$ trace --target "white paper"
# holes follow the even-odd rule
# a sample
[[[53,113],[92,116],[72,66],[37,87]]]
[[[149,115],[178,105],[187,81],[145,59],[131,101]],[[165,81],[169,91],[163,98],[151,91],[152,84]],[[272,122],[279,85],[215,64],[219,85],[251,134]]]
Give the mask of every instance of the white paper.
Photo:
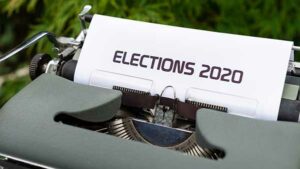
[[[293,43],[289,41],[276,40],[220,33],[162,25],[128,20],[98,15],[94,15],[77,65],[74,81],[79,83],[108,88],[118,86],[151,92],[152,95],[161,93],[164,88],[169,85],[173,86],[176,91],[176,97],[183,101],[190,99],[207,103],[228,107],[229,113],[267,120],[277,120],[278,112],[287,69]],[[163,96],[173,98],[173,92],[169,89]],[[199,74],[209,67],[211,71],[201,74],[209,78],[199,77]],[[159,57],[161,61],[159,66]]]

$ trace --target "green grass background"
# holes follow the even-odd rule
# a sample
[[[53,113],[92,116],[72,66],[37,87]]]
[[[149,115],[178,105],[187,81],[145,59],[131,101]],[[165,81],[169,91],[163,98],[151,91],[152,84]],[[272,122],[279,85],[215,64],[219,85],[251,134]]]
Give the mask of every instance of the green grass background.
[[[300,0],[191,0],[61,0],[57,1],[49,0],[0,0],[0,54],[5,52],[30,36],[40,31],[48,31],[53,32],[58,35],[71,36],[76,36],[80,30],[80,24],[77,15],[85,4],[89,4],[93,6],[91,13],[96,13],[124,18],[171,25],[222,32],[279,39],[294,41],[298,45],[300,41]],[[49,53],[53,52],[50,45],[46,39],[35,46],[22,53],[16,57],[10,59],[4,63],[0,64],[0,76],[12,72],[21,67],[28,65],[31,57],[35,54],[41,52],[45,52]],[[0,90],[0,106],[30,81],[28,77],[23,77],[12,80],[5,81]],[[297,60],[300,60],[297,54]]]

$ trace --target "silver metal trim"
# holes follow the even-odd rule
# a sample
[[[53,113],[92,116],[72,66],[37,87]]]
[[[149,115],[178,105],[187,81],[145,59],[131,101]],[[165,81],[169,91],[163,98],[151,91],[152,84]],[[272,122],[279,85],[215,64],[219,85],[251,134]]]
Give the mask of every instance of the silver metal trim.
[[[50,169],[54,169],[56,168],[51,167],[41,164],[37,163],[27,160],[22,159],[17,157],[12,156],[1,153],[0,154],[0,155],[8,158],[11,159],[18,161],[20,161],[31,165],[36,166],[43,168]]]
[[[293,45],[292,50],[296,51],[300,51],[300,46],[294,46]]]
[[[58,44],[58,41],[57,43],[56,37],[55,35],[49,32],[40,32],[34,35],[30,38],[24,41],[16,47],[11,50],[0,57],[0,63],[8,59],[14,55],[25,49],[34,44],[42,38],[46,36],[57,48]]]
[[[84,38],[85,38],[87,33],[86,30],[87,29],[85,21],[83,17],[83,16],[89,12],[91,10],[92,6],[90,5],[85,5],[81,12],[80,12],[78,16],[79,16],[80,21],[82,29],[83,35],[84,33]]]
[[[57,72],[58,65],[59,61],[58,59],[53,59],[55,60],[52,60],[48,63],[46,68],[45,73],[54,74],[54,76]]]

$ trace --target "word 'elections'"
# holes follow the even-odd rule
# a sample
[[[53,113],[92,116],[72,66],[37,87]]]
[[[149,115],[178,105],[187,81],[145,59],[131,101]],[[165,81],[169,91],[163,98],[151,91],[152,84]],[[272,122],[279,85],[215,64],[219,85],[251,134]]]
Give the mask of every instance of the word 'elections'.
[[[116,50],[113,58],[113,62],[118,63],[145,68],[159,70],[166,72],[170,72],[188,75],[192,75],[194,73],[194,69],[195,63],[193,62],[183,61],[179,60],[175,60],[171,58],[164,58],[156,56],[153,56],[145,54],[134,53],[130,54],[125,51]]]

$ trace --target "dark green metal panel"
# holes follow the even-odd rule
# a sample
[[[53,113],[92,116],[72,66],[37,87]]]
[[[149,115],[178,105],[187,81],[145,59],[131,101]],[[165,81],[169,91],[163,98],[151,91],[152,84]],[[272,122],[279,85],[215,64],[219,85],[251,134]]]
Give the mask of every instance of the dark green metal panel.
[[[187,156],[177,152],[158,147],[130,141],[103,134],[58,123],[54,121],[55,114],[66,113],[87,121],[104,121],[113,117],[120,106],[121,93],[115,91],[87,86],[79,85],[56,76],[50,75],[42,75],[10,100],[0,111],[0,153],[20,158],[56,168],[104,168],[161,169],[201,168],[205,169],[222,168],[228,169],[237,168],[261,169],[266,168],[275,169],[290,168],[300,168],[300,156],[300,127],[297,123],[279,122],[269,122],[239,117],[205,109],[199,110],[197,114],[197,135],[199,143],[219,147],[226,152],[225,158],[217,161]]]

